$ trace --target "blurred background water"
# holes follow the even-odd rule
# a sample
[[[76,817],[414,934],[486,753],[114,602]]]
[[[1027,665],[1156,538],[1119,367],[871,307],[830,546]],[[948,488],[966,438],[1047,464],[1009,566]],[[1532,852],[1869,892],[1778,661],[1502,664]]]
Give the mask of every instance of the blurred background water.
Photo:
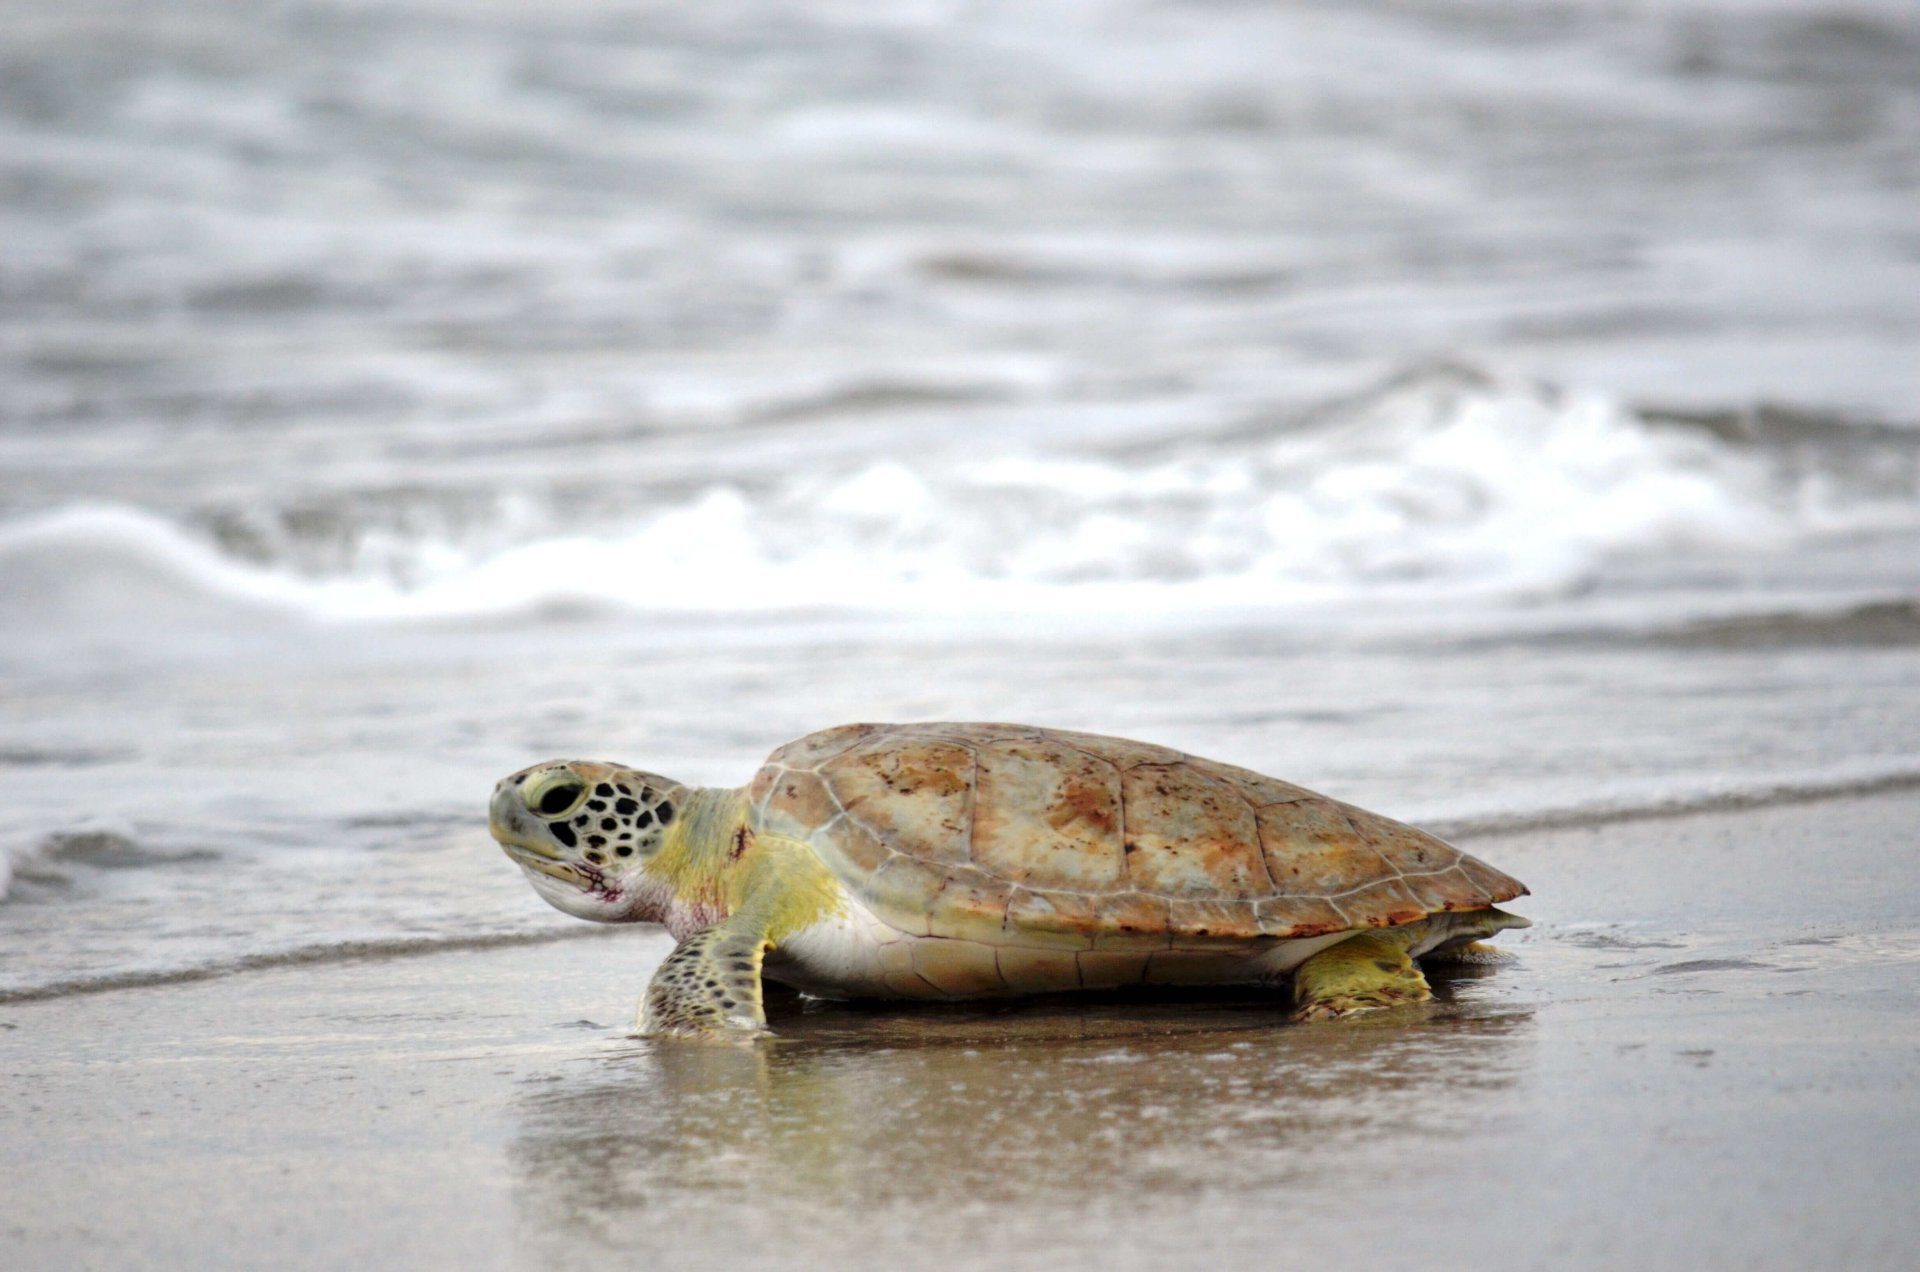
[[[339,947],[530,936],[561,930],[487,844],[483,802],[495,776],[547,755],[607,755],[694,781],[737,782],[787,737],[852,718],[1010,718],[1151,737],[1444,825],[1920,776],[1920,10],[1903,0],[1640,3],[577,3],[33,3],[0,1],[0,780],[0,993],[37,993]]]

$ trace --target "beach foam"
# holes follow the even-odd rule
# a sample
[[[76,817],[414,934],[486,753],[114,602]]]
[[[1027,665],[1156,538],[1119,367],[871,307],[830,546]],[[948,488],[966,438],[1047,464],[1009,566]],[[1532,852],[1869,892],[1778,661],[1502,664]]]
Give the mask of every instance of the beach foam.
[[[354,524],[343,514],[326,523],[335,551],[307,552],[294,519],[256,508],[248,516],[278,529],[240,554],[199,524],[120,504],[68,506],[0,527],[0,576],[20,613],[77,600],[123,607],[191,606],[196,600],[251,603],[328,621],[401,620],[504,612],[572,601],[643,611],[725,612],[829,608],[911,613],[1267,609],[1345,598],[1551,591],[1578,585],[1590,571],[1618,557],[1703,546],[1785,547],[1805,536],[1859,523],[1916,521],[1913,471],[1864,501],[1844,473],[1687,424],[1650,419],[1607,397],[1441,367],[1299,418],[1117,452],[1032,449],[978,458],[950,447],[919,455],[858,457],[757,484],[721,480],[669,496],[640,489],[619,505],[647,512],[579,514],[564,500],[501,499],[491,515]]]

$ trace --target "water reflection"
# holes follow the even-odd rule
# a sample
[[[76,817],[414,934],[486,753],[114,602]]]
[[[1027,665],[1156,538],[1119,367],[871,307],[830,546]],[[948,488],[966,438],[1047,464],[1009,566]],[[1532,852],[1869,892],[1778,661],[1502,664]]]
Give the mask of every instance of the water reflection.
[[[1371,1182],[1445,1159],[1443,1140],[1476,1122],[1476,1096],[1520,1082],[1528,1066],[1530,1009],[1440,1002],[1416,1016],[1296,1028],[1270,1002],[1226,998],[888,1010],[810,1004],[776,1022],[783,1036],[768,1045],[740,1050],[626,1041],[588,1077],[574,1073],[530,1086],[521,1098],[519,1135],[511,1151],[527,1234],[631,1246],[662,1240],[683,1244],[687,1227],[739,1236],[771,1226],[790,1242],[822,1214],[993,1217],[1016,1211],[1080,1211],[1083,1203],[1150,1194],[1156,1201],[1230,1192],[1306,1191],[1361,1170]]]

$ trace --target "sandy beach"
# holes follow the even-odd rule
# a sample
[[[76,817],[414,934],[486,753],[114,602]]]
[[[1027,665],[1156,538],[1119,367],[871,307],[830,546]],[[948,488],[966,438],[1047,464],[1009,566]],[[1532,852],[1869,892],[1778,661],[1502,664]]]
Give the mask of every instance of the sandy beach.
[[[1920,792],[1920,7],[1908,0],[1291,3],[553,3],[0,1],[0,1171],[0,1271],[85,1268],[1450,1268],[1920,1267],[1920,895],[1913,861]],[[1008,721],[1136,739],[1262,773],[1440,833],[1532,886],[1501,966],[1436,973],[1438,1001],[1402,1015],[1299,1028],[1270,997],[1107,999],[921,1009],[775,1004],[776,1039],[737,1053],[632,1037],[634,1003],[668,943],[658,929],[592,927],[546,906],[486,832],[495,782],[547,759],[613,760],[690,786],[735,787],[791,738],[860,721]]]
[[[1908,1203],[1920,1151],[1920,910],[1907,883],[1920,793],[1897,792],[1471,838],[1463,845],[1525,877],[1535,929],[1506,937],[1515,957],[1496,968],[1437,975],[1439,1002],[1390,1017],[1307,1027],[1285,1025],[1278,1004],[1243,997],[889,1010],[789,1002],[777,1014],[778,1041],[742,1050],[653,1043],[628,1036],[634,995],[669,943],[657,930],[589,928],[549,944],[307,964],[0,1006],[0,1154],[13,1185],[0,1198],[0,1233],[13,1267],[407,1266],[954,1267],[1307,1265],[1710,1268],[1909,1267],[1920,1253],[1920,1226]]]

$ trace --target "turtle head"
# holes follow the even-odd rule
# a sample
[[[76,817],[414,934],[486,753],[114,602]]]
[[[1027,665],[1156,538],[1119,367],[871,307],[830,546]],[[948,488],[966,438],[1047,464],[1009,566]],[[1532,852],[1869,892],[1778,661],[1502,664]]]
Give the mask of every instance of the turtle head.
[[[604,922],[659,921],[672,898],[672,886],[648,870],[686,802],[686,787],[659,776],[608,763],[574,760],[539,764],[510,775],[497,784],[490,805],[490,832],[546,901],[570,915]]]

